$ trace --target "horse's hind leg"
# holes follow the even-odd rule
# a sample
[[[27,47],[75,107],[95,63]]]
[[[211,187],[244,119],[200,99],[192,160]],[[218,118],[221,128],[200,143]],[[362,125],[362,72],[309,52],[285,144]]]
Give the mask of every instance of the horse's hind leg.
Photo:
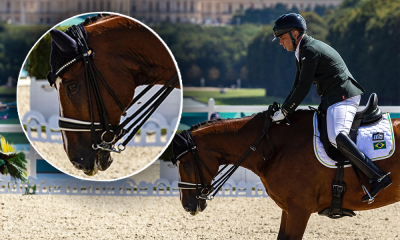
[[[285,233],[283,239],[302,239],[304,233],[306,228],[307,224],[312,212],[300,207],[297,207],[293,208],[289,208],[287,213],[286,220]],[[278,238],[282,235],[280,230]]]
[[[285,239],[285,232],[287,216],[288,215],[286,211],[282,210],[282,212],[280,228],[277,239],[279,240],[281,239]]]

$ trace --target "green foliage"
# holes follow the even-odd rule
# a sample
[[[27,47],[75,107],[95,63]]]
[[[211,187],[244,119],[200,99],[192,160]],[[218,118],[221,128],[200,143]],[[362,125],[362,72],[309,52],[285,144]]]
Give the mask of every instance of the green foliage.
[[[380,104],[385,105],[400,105],[400,73],[399,69],[400,63],[400,46],[399,42],[400,36],[400,1],[380,0],[346,0],[338,9],[334,15],[329,15],[328,19],[330,23],[330,31],[328,37],[332,45],[341,55],[353,75],[367,91],[367,95],[373,92],[378,93]]]
[[[21,182],[25,182],[27,181],[27,177],[26,166],[27,162],[24,152],[19,152],[21,153],[15,153],[8,156],[10,158],[4,159],[0,159],[0,168],[1,174],[6,175],[10,175],[13,179],[17,179],[21,181]]]
[[[35,46],[28,58],[26,64],[26,69],[29,76],[34,76],[38,79],[45,79],[48,73],[51,69],[49,62],[50,62],[51,46],[52,38],[48,32]],[[64,26],[62,27],[56,28],[62,31],[65,31],[68,27]]]
[[[10,75],[13,79],[17,79],[23,63],[29,51],[37,40],[49,27],[43,26],[21,26],[11,25],[1,22],[0,25],[0,85],[4,84],[7,80]]]
[[[263,26],[247,25],[223,27],[194,25],[190,24],[173,24],[164,23],[159,26],[155,26],[154,29],[166,43],[168,45],[177,61],[183,78],[183,84],[186,86],[198,86],[200,83],[200,78],[204,77],[207,85],[214,86],[236,84],[236,79],[243,77],[242,86],[246,85],[245,79],[247,79],[245,66],[246,66],[247,47],[252,38],[261,31]]]

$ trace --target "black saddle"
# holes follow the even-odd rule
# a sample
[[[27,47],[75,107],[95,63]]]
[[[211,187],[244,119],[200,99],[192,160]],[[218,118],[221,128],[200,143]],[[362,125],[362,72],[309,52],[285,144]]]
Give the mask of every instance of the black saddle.
[[[357,138],[358,130],[360,126],[365,126],[372,125],[382,120],[382,112],[378,106],[378,99],[377,94],[373,93],[370,97],[366,105],[365,109],[357,112],[353,121],[349,134],[352,141],[356,143]],[[318,113],[318,126],[320,133],[320,139],[323,145],[328,156],[333,160],[338,161],[342,161],[347,163],[347,159],[330,143],[328,136],[326,122],[326,111]]]

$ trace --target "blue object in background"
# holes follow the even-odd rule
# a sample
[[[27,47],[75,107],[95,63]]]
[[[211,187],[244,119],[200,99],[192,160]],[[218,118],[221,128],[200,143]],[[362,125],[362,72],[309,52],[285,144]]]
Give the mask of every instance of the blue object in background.
[[[37,159],[36,166],[36,172],[39,173],[62,173],[62,172],[58,170],[46,161],[42,159]]]
[[[400,113],[390,113],[390,117],[393,119],[396,118],[400,118]]]

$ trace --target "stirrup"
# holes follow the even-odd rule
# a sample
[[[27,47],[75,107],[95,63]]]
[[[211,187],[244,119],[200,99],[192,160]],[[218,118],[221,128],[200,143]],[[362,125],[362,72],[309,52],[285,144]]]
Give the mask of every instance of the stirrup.
[[[371,196],[369,192],[363,184],[362,187],[362,188],[366,196],[367,194],[369,198],[368,200],[368,204],[372,204],[374,201],[374,197]]]

